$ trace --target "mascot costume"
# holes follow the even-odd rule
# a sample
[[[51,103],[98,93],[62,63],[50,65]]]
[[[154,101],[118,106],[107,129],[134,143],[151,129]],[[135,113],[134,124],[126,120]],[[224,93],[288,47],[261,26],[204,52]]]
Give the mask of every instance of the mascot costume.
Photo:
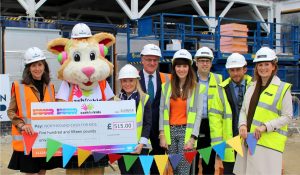
[[[115,37],[108,33],[100,33],[92,35],[88,26],[80,22],[79,24],[75,25],[72,31],[71,39],[63,38],[58,38],[53,40],[48,43],[48,50],[58,56],[58,61],[62,64],[58,72],[58,78],[63,81],[57,94],[56,99],[59,101],[78,101],[82,102],[89,101],[103,101],[113,99],[114,94],[106,80],[112,73],[113,69],[113,65],[105,58],[109,47],[115,43]],[[104,174],[104,166],[108,165],[107,158],[96,163],[91,155],[79,168],[77,156],[73,156],[66,166],[67,170],[67,174]]]

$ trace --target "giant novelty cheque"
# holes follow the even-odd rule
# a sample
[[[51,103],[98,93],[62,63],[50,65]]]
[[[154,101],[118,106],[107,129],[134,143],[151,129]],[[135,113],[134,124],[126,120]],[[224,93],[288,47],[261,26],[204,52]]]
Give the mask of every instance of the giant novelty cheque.
[[[63,102],[32,103],[31,108],[31,117],[33,130],[39,134],[32,148],[32,157],[45,157],[46,153],[47,139],[50,138],[65,144],[67,144],[88,150],[106,153],[119,153],[132,152],[137,144],[136,125],[136,111],[135,103],[132,99],[128,101],[116,101],[94,102]],[[56,155],[61,157],[61,151],[57,151]]]

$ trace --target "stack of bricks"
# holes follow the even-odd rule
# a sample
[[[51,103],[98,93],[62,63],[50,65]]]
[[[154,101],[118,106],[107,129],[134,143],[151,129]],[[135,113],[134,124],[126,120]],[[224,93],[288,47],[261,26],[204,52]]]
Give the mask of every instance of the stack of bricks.
[[[230,23],[232,24],[227,24],[221,25],[221,37],[220,44],[221,48],[220,48],[222,52],[226,52],[230,53],[235,52],[242,54],[247,53],[248,51],[247,38],[246,38],[248,35],[248,29],[247,25],[240,24],[234,23]],[[227,36],[222,36],[222,35],[226,35]]]

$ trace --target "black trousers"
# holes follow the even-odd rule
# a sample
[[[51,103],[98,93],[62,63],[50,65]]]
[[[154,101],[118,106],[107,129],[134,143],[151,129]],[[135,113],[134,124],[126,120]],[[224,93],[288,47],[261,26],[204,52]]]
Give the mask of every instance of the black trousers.
[[[126,168],[123,156],[122,158],[118,160],[118,164],[121,174],[128,175],[128,174],[137,175],[144,174],[144,173],[141,163],[139,159],[137,159],[129,170],[130,171],[126,171]],[[145,149],[143,148],[140,155],[148,155],[149,149]],[[130,154],[128,155],[133,155],[131,154]]]
[[[221,162],[223,163],[224,171],[223,170],[224,174],[225,175],[234,175],[233,171],[235,162]],[[237,152],[235,151],[234,150],[235,155],[235,159],[236,157]]]
[[[234,175],[233,170],[235,162],[221,162],[223,163],[224,171],[223,170],[224,175]]]
[[[197,143],[197,150],[199,149],[206,148],[211,146],[211,141],[210,134],[209,121],[206,117],[205,119],[202,119],[200,127],[200,132]],[[202,174],[205,175],[209,175],[214,174],[215,168],[214,169],[215,164],[215,160],[216,154],[214,150],[212,150],[208,166],[205,162],[206,161],[202,161]],[[198,166],[199,162],[199,156],[196,156],[196,165],[195,174],[198,174],[199,170]]]

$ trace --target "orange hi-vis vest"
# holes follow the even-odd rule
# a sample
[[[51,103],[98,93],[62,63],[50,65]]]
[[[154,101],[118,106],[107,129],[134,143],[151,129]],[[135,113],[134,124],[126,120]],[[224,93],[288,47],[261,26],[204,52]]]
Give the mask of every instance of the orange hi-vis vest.
[[[171,74],[159,72],[161,80],[161,82],[162,84],[168,82],[170,82],[171,78]]]
[[[17,106],[18,107],[18,111],[16,112],[19,118],[21,118],[25,123],[26,124],[31,124],[31,103],[34,102],[39,102],[39,99],[32,90],[30,86],[23,84],[22,84],[17,81],[16,80],[13,84],[12,90],[12,94],[15,93]],[[23,138],[23,137],[19,131],[16,126],[12,125],[12,145],[14,150],[17,151],[24,151]],[[55,96],[54,85],[50,83],[48,84],[44,92],[44,102],[55,102]]]
[[[102,101],[106,101],[107,100],[106,97],[105,92],[106,84],[106,80],[103,80],[98,82],[102,96]],[[75,94],[73,94],[75,86],[76,85],[70,84],[69,98],[68,101],[73,101],[73,95]]]

